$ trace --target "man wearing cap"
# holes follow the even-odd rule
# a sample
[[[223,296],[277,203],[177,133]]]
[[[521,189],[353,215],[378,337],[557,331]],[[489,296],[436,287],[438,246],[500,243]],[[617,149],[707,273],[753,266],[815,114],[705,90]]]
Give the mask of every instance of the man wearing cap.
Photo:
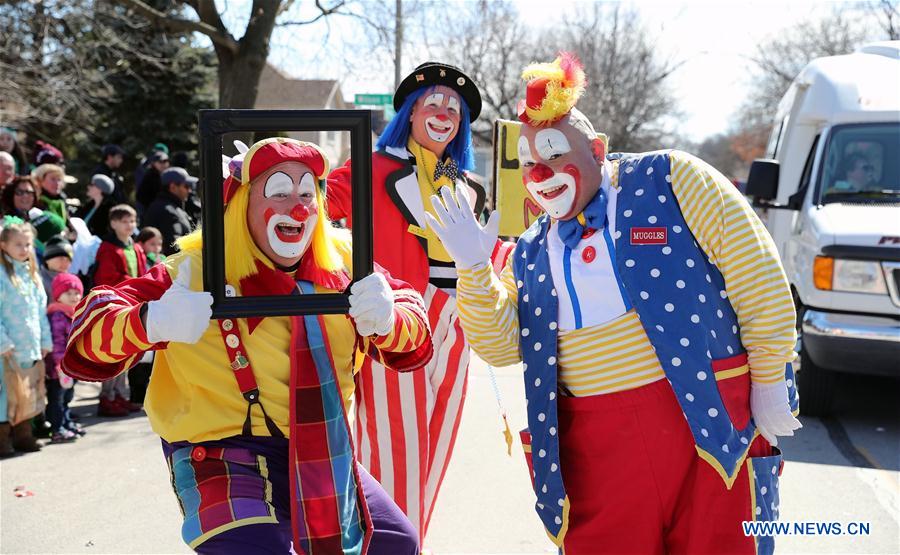
[[[184,168],[173,167],[163,171],[160,176],[161,188],[156,198],[145,211],[142,221],[142,225],[156,227],[163,234],[163,252],[167,257],[177,251],[175,240],[190,233],[193,228],[190,217],[185,209],[185,203],[197,182],[197,178],[190,176]]]
[[[347,412],[353,395],[355,366],[367,353],[398,372],[418,368],[432,356],[432,346],[422,298],[408,285],[379,270],[351,286],[345,259],[350,253],[349,234],[333,226],[326,214],[322,187],[329,163],[318,146],[282,137],[257,142],[238,159],[231,160],[223,187],[226,291],[228,295],[257,296],[350,292],[350,314],[210,319],[211,296],[202,290],[202,234],[199,230],[179,242],[182,251],[153,267],[146,275],[114,287],[97,287],[76,307],[72,334],[63,363],[68,373],[81,379],[103,380],[126,370],[149,349],[157,352],[144,407],[156,432],[161,436],[173,486],[184,515],[182,537],[193,550],[203,554],[302,553],[309,555],[418,555],[417,534],[405,516],[363,467],[356,463]]]
[[[161,175],[170,165],[168,153],[161,151],[153,151],[147,160],[148,166],[140,179],[136,194],[136,199],[139,210],[146,210],[155,199],[163,187],[161,183]]]
[[[469,214],[467,199],[446,190],[432,199],[438,217],[428,219],[459,267],[458,305],[466,334],[476,352],[496,366],[523,362],[529,431],[522,437],[530,460],[538,514],[551,538],[568,555],[603,553],[772,553],[772,537],[745,536],[741,521],[778,519],[778,478],[782,463],[776,436],[791,435],[800,425],[792,413],[798,408],[792,368],[795,316],[790,291],[773,242],[747,202],[724,176],[697,158],[676,150],[609,156],[589,120],[574,106],[584,90],[584,72],[576,57],[563,52],[554,62],[526,67],[526,99],[518,104],[522,130],[517,149],[525,188],[545,212],[521,237],[499,280],[490,274],[488,246],[497,232],[480,226]]]
[[[124,179],[118,171],[124,161],[125,152],[123,148],[116,144],[105,144],[101,150],[101,161],[97,164],[92,173],[94,175],[100,174],[109,177],[112,181],[114,185],[113,189],[110,193],[113,197],[115,204],[127,202]]]
[[[457,67],[431,61],[421,65],[403,80],[394,95],[396,114],[377,142],[377,150],[372,156],[375,252],[375,260],[393,274],[411,283],[425,298],[437,354],[423,372],[398,375],[385,371],[378,361],[367,360],[358,378],[356,431],[363,463],[394,497],[424,538],[440,485],[452,452],[466,391],[469,352],[455,309],[456,268],[438,238],[427,229],[423,214],[431,209],[426,200],[442,186],[466,192],[478,214],[484,205],[485,189],[464,173],[475,168],[469,124],[480,115],[482,101],[476,84]],[[330,174],[328,185],[329,212],[335,219],[346,218],[350,227],[350,161]],[[510,249],[497,248],[498,260]]]

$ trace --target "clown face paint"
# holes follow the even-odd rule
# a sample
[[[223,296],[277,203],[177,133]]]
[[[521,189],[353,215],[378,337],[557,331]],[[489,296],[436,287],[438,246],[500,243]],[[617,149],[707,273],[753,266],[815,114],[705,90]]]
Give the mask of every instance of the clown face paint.
[[[596,144],[603,144],[597,140],[590,140],[578,130],[572,127],[565,119],[549,127],[534,127],[523,124],[518,144],[518,153],[523,172],[523,182],[535,202],[554,219],[565,220],[576,217],[598,191],[602,178],[602,162],[605,152],[595,153]]]
[[[446,147],[455,137],[458,131],[461,114],[459,95],[448,87],[438,86],[418,99],[415,104],[410,118],[412,139],[441,158]]]
[[[301,163],[292,161],[277,164],[252,180],[248,210],[248,225],[252,238],[261,251],[280,267],[292,267],[297,263],[308,248],[318,218],[316,179],[309,167]]]

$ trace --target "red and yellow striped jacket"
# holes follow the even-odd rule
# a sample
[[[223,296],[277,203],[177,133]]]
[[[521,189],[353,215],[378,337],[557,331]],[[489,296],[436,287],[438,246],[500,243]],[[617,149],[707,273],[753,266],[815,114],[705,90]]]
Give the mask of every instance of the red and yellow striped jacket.
[[[217,324],[213,321],[196,344],[149,342],[139,314],[145,303],[158,299],[171,285],[186,254],[177,254],[156,265],[144,276],[128,280],[115,287],[96,287],[77,306],[63,365],[69,374],[80,379],[95,381],[108,379],[133,366],[147,350],[157,351],[145,407],[154,430],[166,441],[207,441],[240,434],[248,406],[235,380]],[[353,323],[347,315],[326,315],[324,329],[346,408],[354,392],[353,376],[366,353],[394,370],[403,371],[423,367],[431,359],[432,345],[423,299],[409,285],[384,273],[394,292],[395,327],[388,336],[368,338],[357,337]],[[289,406],[291,317],[267,317],[260,321],[236,320],[260,390],[260,399],[268,414],[287,436],[289,428]],[[318,293],[336,292],[335,284],[314,274],[293,276],[314,282]],[[252,421],[254,435],[269,435],[260,408],[255,405]],[[201,257],[192,255],[192,289],[201,291]]]

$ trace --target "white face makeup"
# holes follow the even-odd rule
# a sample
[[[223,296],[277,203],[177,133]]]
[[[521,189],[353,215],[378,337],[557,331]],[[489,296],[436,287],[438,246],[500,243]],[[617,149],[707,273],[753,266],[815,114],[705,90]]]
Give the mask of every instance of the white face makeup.
[[[539,156],[544,160],[550,161],[561,155],[566,154],[572,150],[567,139],[561,131],[552,128],[539,131],[535,136],[535,147]]]
[[[316,192],[316,183],[312,173],[305,173],[296,187],[300,203],[293,207],[289,214],[280,214],[271,209],[267,209],[265,214],[267,238],[272,251],[280,257],[291,259],[296,258],[303,254],[307,248],[317,221],[317,214],[315,210]],[[288,199],[293,191],[295,186],[290,176],[281,172],[276,172],[269,177],[264,188],[266,198],[276,201]]]
[[[455,126],[451,120],[441,120],[437,117],[430,117],[425,120],[426,131],[429,137],[433,140],[442,143],[447,142],[453,133]]]
[[[571,173],[554,171],[545,164],[571,151],[569,143],[564,134],[553,128],[539,131],[534,138],[537,161],[533,157],[527,137],[520,137],[518,143],[518,154],[526,179],[526,187],[536,202],[554,219],[559,219],[570,212],[576,196],[576,179]],[[537,164],[541,166],[539,170],[532,172]]]
[[[426,131],[430,139],[442,143],[447,142],[453,134],[455,127],[454,123],[449,119],[432,116],[425,119],[425,125]],[[445,95],[442,93],[432,93],[426,97],[422,107],[440,108],[445,103]],[[447,101],[447,107],[448,111],[454,111],[459,114],[459,101],[451,95]]]
[[[560,219],[571,211],[576,192],[575,185],[575,180],[573,176],[564,172],[555,172],[552,177],[544,181],[538,182],[532,181],[527,183],[526,187],[536,202],[554,219]]]

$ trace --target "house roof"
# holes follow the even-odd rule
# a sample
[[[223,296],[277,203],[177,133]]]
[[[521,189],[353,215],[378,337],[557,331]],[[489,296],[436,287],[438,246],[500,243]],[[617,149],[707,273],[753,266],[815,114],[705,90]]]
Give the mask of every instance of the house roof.
[[[349,108],[342,96],[339,82],[335,80],[303,79],[295,79],[287,76],[267,63],[261,75],[255,109],[300,109]]]

